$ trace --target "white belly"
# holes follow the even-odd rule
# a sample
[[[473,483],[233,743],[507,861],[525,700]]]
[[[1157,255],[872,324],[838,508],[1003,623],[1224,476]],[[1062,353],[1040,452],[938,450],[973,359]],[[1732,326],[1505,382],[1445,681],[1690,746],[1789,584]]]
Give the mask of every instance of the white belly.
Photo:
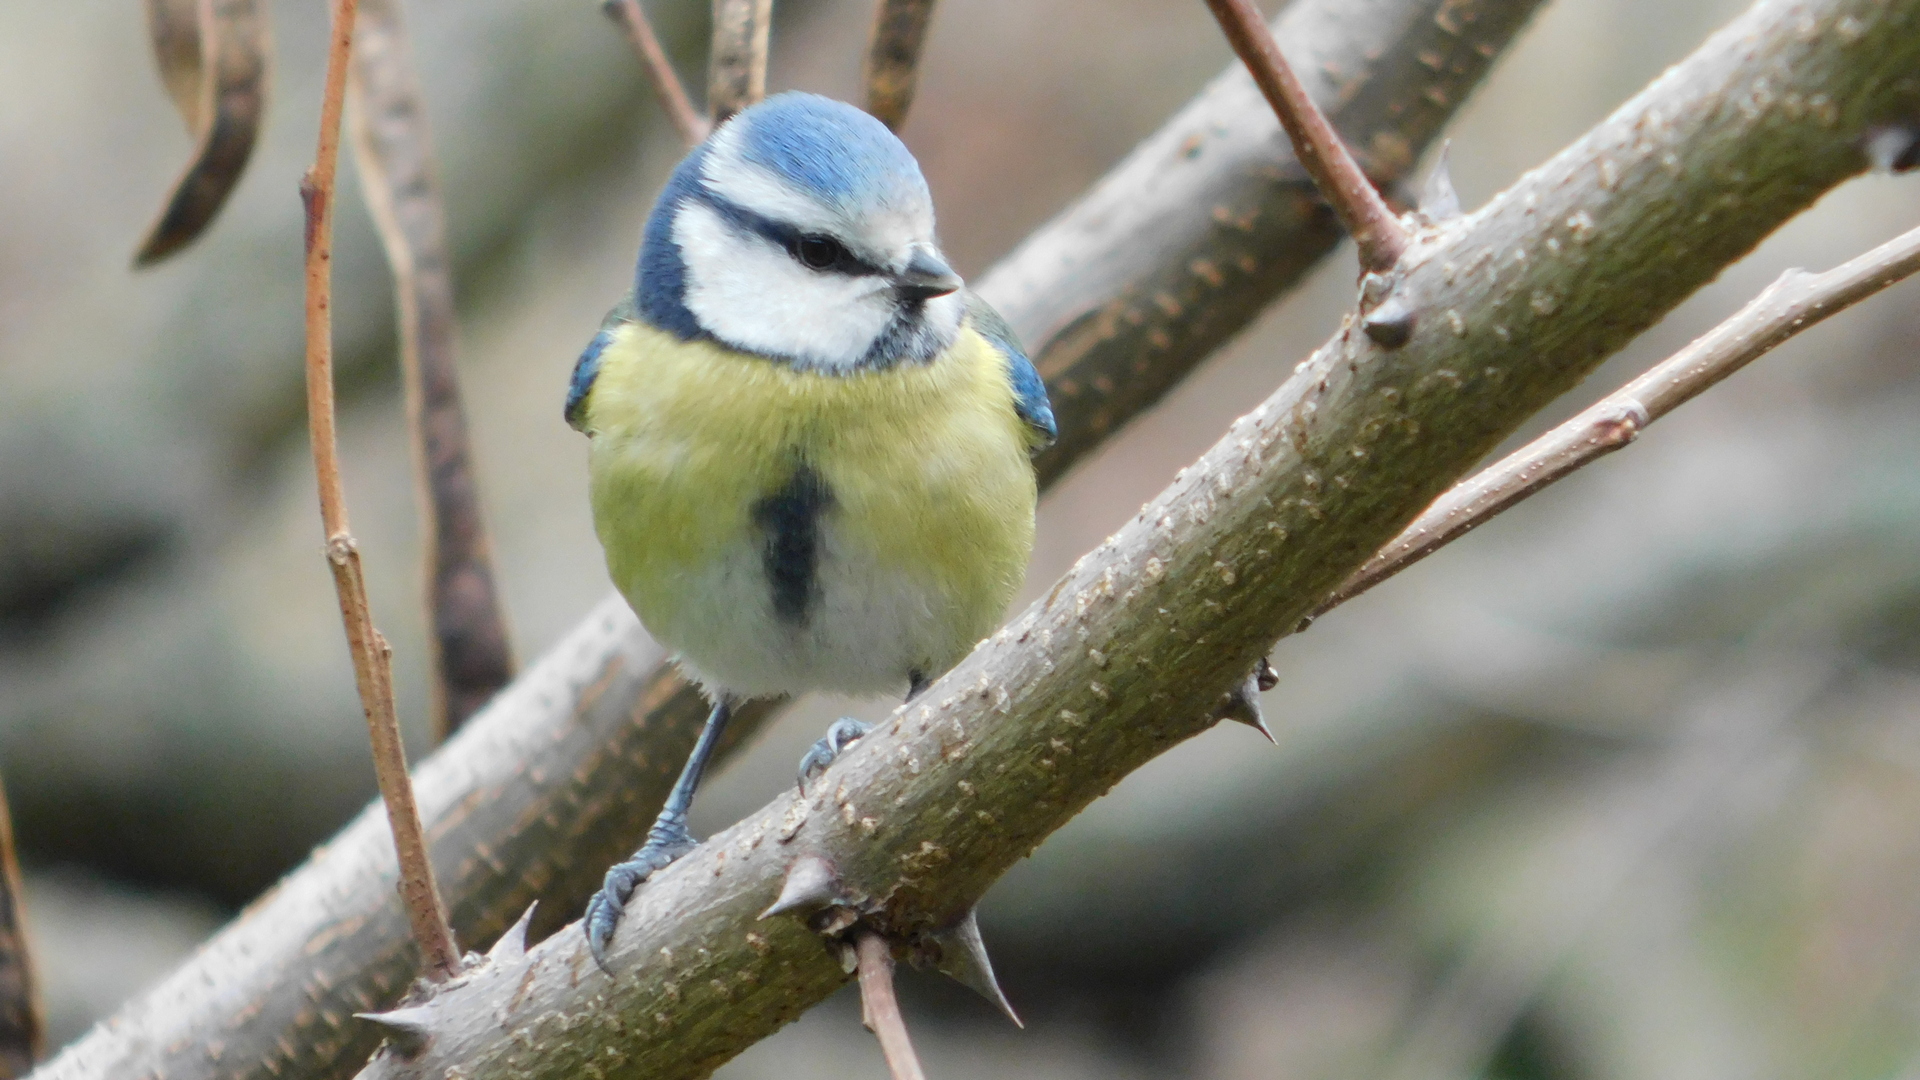
[[[802,624],[776,617],[760,547],[743,541],[682,577],[686,600],[665,605],[678,615],[669,625],[647,626],[662,644],[677,650],[687,674],[711,689],[751,698],[825,690],[861,696],[904,692],[912,676],[931,678],[956,661],[974,643],[955,640],[954,613],[944,610],[939,593],[910,568],[887,568],[833,524],[830,514],[823,522],[815,597]]]

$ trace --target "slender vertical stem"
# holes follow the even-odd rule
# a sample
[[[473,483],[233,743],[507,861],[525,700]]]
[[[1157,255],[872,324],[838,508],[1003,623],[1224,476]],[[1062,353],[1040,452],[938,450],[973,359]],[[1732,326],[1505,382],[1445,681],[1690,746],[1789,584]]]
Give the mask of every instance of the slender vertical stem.
[[[427,976],[441,982],[459,969],[459,956],[436,885],[407,769],[393,699],[390,646],[373,626],[358,549],[349,528],[339,466],[334,401],[331,328],[331,238],[340,123],[357,0],[333,0],[331,37],[315,163],[302,180],[301,193],[305,210],[306,374],[310,434],[328,562],[333,574],[359,693],[368,724],[376,772],[395,842],[403,901]]]
[[[865,110],[896,131],[903,122],[912,103],[916,88],[918,63],[936,0],[881,0],[876,10],[863,70]]]
[[[764,98],[773,0],[713,0],[713,36],[710,62],[708,103],[715,125]]]
[[[1395,266],[1406,245],[1406,231],[1364,174],[1322,112],[1315,105],[1285,59],[1271,31],[1252,0],[1206,0],[1229,41],[1278,116],[1295,149],[1296,155],[1355,239],[1363,270],[1382,272]]]
[[[711,124],[694,106],[652,26],[639,0],[604,0],[603,9],[607,15],[622,26],[663,108],[686,144],[692,146],[704,141],[711,129]]]
[[[889,944],[880,934],[862,928],[854,934],[859,986],[862,994],[863,1020],[879,1041],[893,1080],[926,1080],[912,1045],[893,987],[894,964]]]
[[[28,1074],[43,1049],[44,1027],[21,905],[22,887],[9,811],[4,790],[0,788],[0,1080],[8,1080]]]

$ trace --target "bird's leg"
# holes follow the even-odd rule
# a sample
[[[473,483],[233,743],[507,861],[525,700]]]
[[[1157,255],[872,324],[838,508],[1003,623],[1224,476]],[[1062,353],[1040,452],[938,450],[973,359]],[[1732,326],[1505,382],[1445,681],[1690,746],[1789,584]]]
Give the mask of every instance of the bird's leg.
[[[871,730],[871,725],[850,717],[843,717],[831,726],[826,736],[815,742],[799,762],[798,782],[800,793],[804,796],[808,780],[831,765],[844,750]],[[910,687],[905,700],[909,703],[929,685],[929,680],[915,669],[909,673]]]
[[[606,959],[606,951],[624,907],[637,887],[655,873],[697,846],[687,827],[687,816],[691,801],[733,709],[733,702],[724,696],[717,700],[690,755],[640,849],[630,858],[608,869],[601,889],[589,900],[583,922],[592,955],[601,968],[612,974]]]

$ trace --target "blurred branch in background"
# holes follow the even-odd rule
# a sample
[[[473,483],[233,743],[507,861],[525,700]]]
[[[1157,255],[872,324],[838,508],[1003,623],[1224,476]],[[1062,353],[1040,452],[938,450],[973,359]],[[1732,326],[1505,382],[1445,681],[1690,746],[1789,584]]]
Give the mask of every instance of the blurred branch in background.
[[[1286,152],[1277,124],[1245,72],[1232,67],[1091,190],[987,274],[980,290],[1011,317],[1050,379],[1062,441],[1040,461],[1047,485],[1153,402],[1331,250],[1341,235]],[[536,939],[570,917],[650,821],[705,718],[707,705],[642,634],[623,600],[612,596],[528,670],[443,751],[423,762],[416,779],[459,937],[475,945],[491,940],[537,898]],[[372,808],[160,986],[133,1001],[49,1066],[48,1077],[153,1068],[235,1078],[269,1066],[283,1078],[349,1075],[378,1041],[377,1031],[344,1018],[389,1004],[413,976],[405,922],[391,904],[393,877],[384,824]],[[1457,0],[1390,0],[1356,19],[1345,0],[1297,0],[1279,24],[1316,71],[1348,71],[1347,82],[1316,84],[1337,122],[1369,145],[1399,146],[1382,175],[1401,176],[1531,15],[1537,0],[1486,0],[1460,30],[1438,27],[1435,12],[1461,9]],[[744,740],[773,709],[736,714],[728,735]],[[227,1048],[217,1063],[197,1049],[215,1037]]]
[[[911,1042],[893,986],[894,962],[890,945],[884,936],[869,930],[855,932],[851,948],[855,951],[864,1025],[874,1033],[880,1043],[893,1080],[925,1080],[925,1075]]]
[[[392,649],[373,624],[361,557],[350,530],[339,462],[332,360],[332,247],[339,135],[356,17],[356,0],[332,0],[326,77],[315,160],[299,186],[305,210],[306,368],[309,397],[309,432],[325,540],[325,556],[331,569],[369,735],[375,769],[399,865],[399,895],[420,954],[420,969],[430,980],[443,981],[460,970],[460,957],[434,877],[399,729],[392,680]]]
[[[158,264],[204,232],[239,180],[252,153],[266,107],[269,73],[269,20],[261,0],[146,0],[148,26],[166,89],[196,143],[194,155],[135,255],[135,266]]]
[[[1784,654],[1757,645],[1700,674],[1674,729],[1648,760],[1630,762],[1590,779],[1575,797],[1585,808],[1575,829],[1518,889],[1503,897],[1501,916],[1468,943],[1439,986],[1425,997],[1400,1046],[1378,1074],[1390,1080],[1449,1080],[1486,1074],[1491,1057],[1569,954],[1583,939],[1635,871],[1785,739],[1783,732],[1835,678],[1831,659]]]
[[[739,111],[765,97],[773,0],[713,0],[713,36],[710,54],[708,108],[713,124],[718,125]]]
[[[514,665],[478,489],[456,357],[456,314],[444,206],[423,99],[398,0],[361,0],[348,92],[348,127],[362,188],[394,277],[402,370],[425,551],[425,580],[432,667],[431,725],[436,741],[443,741],[511,679]]]
[[[44,1023],[22,904],[22,886],[12,824],[4,789],[0,786],[0,1080],[13,1080],[30,1072],[43,1049]]]
[[[1435,318],[1387,362],[1369,339],[1344,327],[1273,394],[1040,600],[842,758],[809,799],[781,798],[692,852],[639,891],[609,953],[618,981],[583,978],[584,939],[556,934],[511,968],[477,970],[431,997],[431,1036],[415,1054],[377,1054],[362,1077],[572,1077],[613,1051],[631,1069],[660,1077],[701,1076],[836,989],[845,976],[803,924],[775,919],[748,933],[790,869],[814,857],[835,868],[837,903],[905,945],[952,925],[1012,865],[1126,774],[1210,725],[1214,708],[1279,636],[1480,456],[1796,213],[1865,167],[1856,140],[1881,115],[1913,106],[1914,85],[1898,76],[1920,62],[1920,1],[1835,0],[1812,6],[1761,2],[1580,140],[1422,250],[1399,284],[1412,311],[1447,312],[1480,333],[1458,333]],[[1840,103],[1836,113],[1720,109],[1762,91]],[[1580,231],[1578,255],[1502,261],[1468,281],[1456,269],[1495,251],[1567,252],[1566,230]],[[1807,33],[1822,24],[1846,24],[1849,35]],[[1732,202],[1742,214],[1724,218],[1703,211]],[[542,1028],[565,1015],[565,1039]]]
[[[711,129],[710,123],[694,107],[639,0],[603,0],[603,12],[621,26],[641,63],[660,105],[686,144],[692,146],[704,141]]]
[[[1799,333],[1920,270],[1920,229],[1913,230],[1822,274],[1791,269],[1730,318],[1671,357],[1565,423],[1451,489],[1319,605],[1314,617],[1358,596],[1483,523],[1580,468],[1632,442],[1644,428]]]
[[[863,67],[864,109],[896,131],[904,121],[913,101],[918,74],[918,65],[936,0],[881,0],[876,7]]]

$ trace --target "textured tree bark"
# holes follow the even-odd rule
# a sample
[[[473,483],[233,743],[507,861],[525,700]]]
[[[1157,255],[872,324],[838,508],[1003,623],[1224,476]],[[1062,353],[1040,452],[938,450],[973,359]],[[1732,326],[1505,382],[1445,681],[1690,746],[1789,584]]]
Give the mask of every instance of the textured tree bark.
[[[1289,153],[1275,118],[1236,64],[1084,196],[999,264],[980,285],[1024,337],[1048,379],[1063,438],[1039,463],[1046,484],[1155,401],[1339,243],[1338,228]],[[456,933],[469,946],[490,942],[536,899],[535,938],[574,916],[609,864],[629,852],[650,822],[705,718],[706,706],[643,635],[622,600],[611,596],[416,771],[416,788]],[[377,805],[362,815],[167,980],[40,1069],[38,1078],[116,1076],[321,1078],[351,1074],[379,1042],[378,1032],[350,1015],[390,1004],[413,978],[416,962],[393,890],[392,845]],[[1378,176],[1403,176],[1540,0],[1295,0],[1278,24],[1280,37],[1318,99],[1353,145],[1372,149]],[[745,740],[773,710],[757,702],[730,723],[729,740]]]
[[[1766,0],[1584,137],[1457,226],[1420,236],[1388,288],[1417,317],[1406,346],[1389,351],[1349,325],[1120,531],[1084,559],[1044,598],[856,746],[802,798],[787,796],[721,834],[649,882],[630,905],[610,953],[617,979],[598,971],[575,931],[472,973],[426,1002],[426,1046],[411,1056],[383,1050],[362,1077],[700,1077],[836,989],[847,975],[799,918],[756,919],[777,896],[786,870],[802,857],[825,860],[862,925],[920,945],[962,916],[999,875],[1131,770],[1211,725],[1224,696],[1302,615],[1498,441],[1792,215],[1866,165],[1859,142],[1869,128],[1920,108],[1920,0]]]

